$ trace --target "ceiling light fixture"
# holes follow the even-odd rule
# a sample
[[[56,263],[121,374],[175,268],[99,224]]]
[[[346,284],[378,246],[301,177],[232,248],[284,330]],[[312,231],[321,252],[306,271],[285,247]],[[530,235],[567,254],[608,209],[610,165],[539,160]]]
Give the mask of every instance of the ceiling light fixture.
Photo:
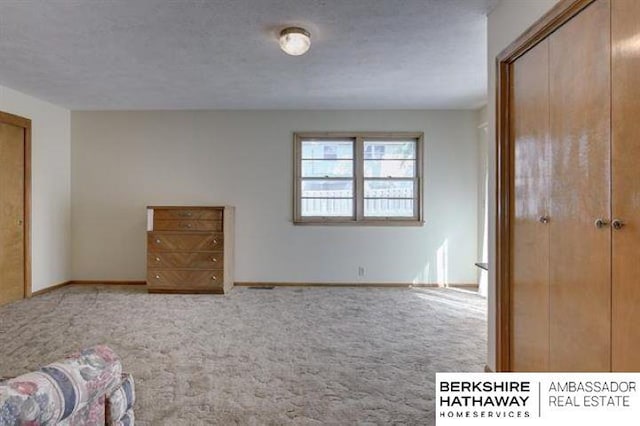
[[[309,32],[303,28],[297,27],[289,27],[281,30],[279,41],[281,49],[286,53],[290,55],[297,56],[304,54],[309,50],[311,42]]]

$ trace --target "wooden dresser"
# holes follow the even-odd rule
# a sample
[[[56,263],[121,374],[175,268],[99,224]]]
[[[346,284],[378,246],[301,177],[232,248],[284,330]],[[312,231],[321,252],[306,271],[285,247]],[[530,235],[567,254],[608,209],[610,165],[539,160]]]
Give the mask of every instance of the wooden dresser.
[[[234,216],[234,208],[229,206],[217,207],[191,206],[148,206],[147,211],[147,288],[150,293],[210,293],[223,294],[229,292],[233,286]]]

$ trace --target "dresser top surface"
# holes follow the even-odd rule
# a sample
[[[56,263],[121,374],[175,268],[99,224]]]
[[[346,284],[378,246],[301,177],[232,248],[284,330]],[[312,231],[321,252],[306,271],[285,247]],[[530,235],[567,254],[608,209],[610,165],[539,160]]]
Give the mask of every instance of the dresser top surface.
[[[182,205],[178,206],[175,205],[171,206],[147,206],[147,209],[166,209],[164,210],[171,209],[179,210],[186,209],[232,209],[235,207],[226,205],[210,206],[206,206],[198,205],[200,206],[186,205]]]

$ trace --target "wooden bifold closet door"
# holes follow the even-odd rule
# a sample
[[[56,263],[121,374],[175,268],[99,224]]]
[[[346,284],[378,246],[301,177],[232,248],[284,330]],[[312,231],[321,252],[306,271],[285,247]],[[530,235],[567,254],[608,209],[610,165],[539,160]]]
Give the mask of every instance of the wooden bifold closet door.
[[[0,122],[0,305],[22,299],[25,295],[25,236],[24,213],[24,194],[25,182],[24,178],[25,162],[25,129],[8,123]]]
[[[500,134],[500,153],[509,152],[509,165],[499,156],[500,208],[508,203],[508,251],[504,252],[499,245],[498,257],[508,259],[509,270],[498,269],[500,290],[508,280],[508,292],[499,305],[502,310],[508,301],[508,332],[500,336],[501,348],[508,347],[509,352],[501,351],[500,369],[514,371],[640,371],[640,0],[575,0],[553,10],[537,24],[542,28],[554,19],[567,19],[546,30],[522,52],[507,50],[500,58],[500,72],[510,77],[501,80],[501,93],[506,93],[504,81],[509,82],[507,110],[501,104],[500,117],[508,116],[508,131]],[[505,220],[499,215],[498,229],[502,231]],[[560,18],[574,7],[574,15]]]
[[[610,371],[611,276],[610,185],[610,0],[598,0],[589,6],[549,37],[550,93],[550,136],[552,151],[551,157],[550,242],[550,269],[549,308],[550,315],[549,356],[549,371]]]
[[[513,109],[512,132],[514,151],[514,165],[513,236],[512,245],[515,253],[527,253],[513,257],[510,308],[512,313],[510,345],[511,368],[518,371],[544,371],[548,369],[549,305],[549,200],[550,178],[549,111],[549,83],[548,40],[544,40],[515,62],[512,69],[512,101]]]
[[[511,371],[609,371],[611,366],[611,194],[610,152],[611,148],[610,75],[611,53],[609,0],[597,0],[514,62],[511,69],[511,139],[513,158],[511,239],[510,324],[509,363]]]

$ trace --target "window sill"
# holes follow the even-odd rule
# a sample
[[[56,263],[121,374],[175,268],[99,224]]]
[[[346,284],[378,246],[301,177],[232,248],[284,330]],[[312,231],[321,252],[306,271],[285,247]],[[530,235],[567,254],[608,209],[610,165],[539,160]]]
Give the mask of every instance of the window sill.
[[[419,227],[423,226],[425,222],[421,220],[409,219],[369,220],[353,221],[355,220],[328,220],[314,219],[312,220],[294,220],[293,224],[297,226],[384,226],[395,227],[400,226],[415,227]]]

